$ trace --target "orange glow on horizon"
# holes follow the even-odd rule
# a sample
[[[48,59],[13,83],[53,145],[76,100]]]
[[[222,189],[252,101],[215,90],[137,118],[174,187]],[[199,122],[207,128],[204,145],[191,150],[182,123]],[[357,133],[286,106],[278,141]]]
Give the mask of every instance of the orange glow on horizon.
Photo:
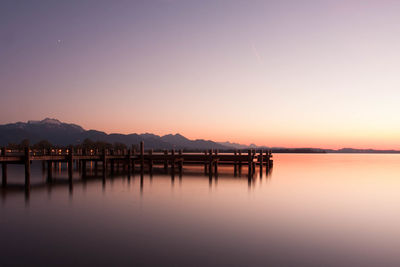
[[[245,127],[218,129],[213,130],[201,125],[197,127],[181,127],[177,126],[174,131],[171,126],[166,127],[162,125],[155,127],[149,124],[145,127],[141,127],[135,128],[126,126],[125,128],[115,124],[113,128],[101,124],[90,127],[84,126],[85,129],[95,129],[109,133],[136,134],[150,133],[162,136],[168,134],[180,134],[191,140],[199,139],[210,140],[218,142],[229,142],[247,145],[254,144],[260,146],[294,148],[315,148],[336,149],[347,148],[370,149],[384,150],[395,149],[400,149],[400,144],[396,146],[397,140],[400,132],[384,133],[377,131],[357,130],[359,131],[347,130],[332,130],[331,132],[311,131],[304,129],[300,129],[293,131],[286,129],[280,132],[281,128],[276,129],[266,130],[258,132],[252,128]]]

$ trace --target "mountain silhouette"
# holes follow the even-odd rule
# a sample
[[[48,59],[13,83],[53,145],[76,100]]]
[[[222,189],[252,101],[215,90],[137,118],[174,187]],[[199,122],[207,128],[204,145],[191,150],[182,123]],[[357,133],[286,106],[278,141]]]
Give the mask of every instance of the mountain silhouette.
[[[122,143],[128,146],[132,145],[136,145],[143,141],[146,148],[155,149],[179,149],[194,150],[217,149],[225,150],[233,148],[208,140],[191,140],[179,134],[159,136],[151,133],[139,134],[134,133],[130,134],[119,134],[115,133],[109,134],[95,130],[84,130],[81,126],[62,122],[56,119],[46,118],[44,120],[12,123],[3,125],[0,125],[0,145],[3,146],[12,143],[18,144],[25,139],[29,139],[32,144],[43,140],[47,140],[54,145],[63,146],[81,144],[86,138],[95,141],[100,141],[110,143]]]

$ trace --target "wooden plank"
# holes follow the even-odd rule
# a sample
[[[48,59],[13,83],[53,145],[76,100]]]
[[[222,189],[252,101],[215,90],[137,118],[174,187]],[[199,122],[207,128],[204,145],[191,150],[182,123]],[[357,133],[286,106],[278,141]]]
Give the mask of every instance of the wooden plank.
[[[24,157],[22,156],[11,156],[5,155],[7,156],[3,156],[0,158],[0,162],[9,163],[13,162],[23,164],[24,162]]]

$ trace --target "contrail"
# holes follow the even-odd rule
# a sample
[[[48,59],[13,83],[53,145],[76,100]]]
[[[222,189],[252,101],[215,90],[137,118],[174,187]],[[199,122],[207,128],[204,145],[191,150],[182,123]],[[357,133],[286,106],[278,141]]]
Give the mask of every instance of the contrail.
[[[257,59],[259,62],[260,63],[264,62],[263,61],[262,58],[259,53],[257,49],[254,44],[255,43],[251,43],[251,45],[254,55]]]

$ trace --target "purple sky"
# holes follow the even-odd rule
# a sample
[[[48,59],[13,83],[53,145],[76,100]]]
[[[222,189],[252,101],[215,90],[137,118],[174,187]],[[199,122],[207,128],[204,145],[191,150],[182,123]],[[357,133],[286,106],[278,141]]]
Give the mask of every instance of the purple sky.
[[[279,146],[298,146],[399,148],[400,124],[400,75],[400,1],[250,1],[194,1],[184,0],[102,1],[15,1],[1,0],[0,5],[0,123],[55,117],[63,121],[77,123],[88,129],[96,129],[108,132],[152,132],[157,134],[180,133],[191,138],[202,138]]]

